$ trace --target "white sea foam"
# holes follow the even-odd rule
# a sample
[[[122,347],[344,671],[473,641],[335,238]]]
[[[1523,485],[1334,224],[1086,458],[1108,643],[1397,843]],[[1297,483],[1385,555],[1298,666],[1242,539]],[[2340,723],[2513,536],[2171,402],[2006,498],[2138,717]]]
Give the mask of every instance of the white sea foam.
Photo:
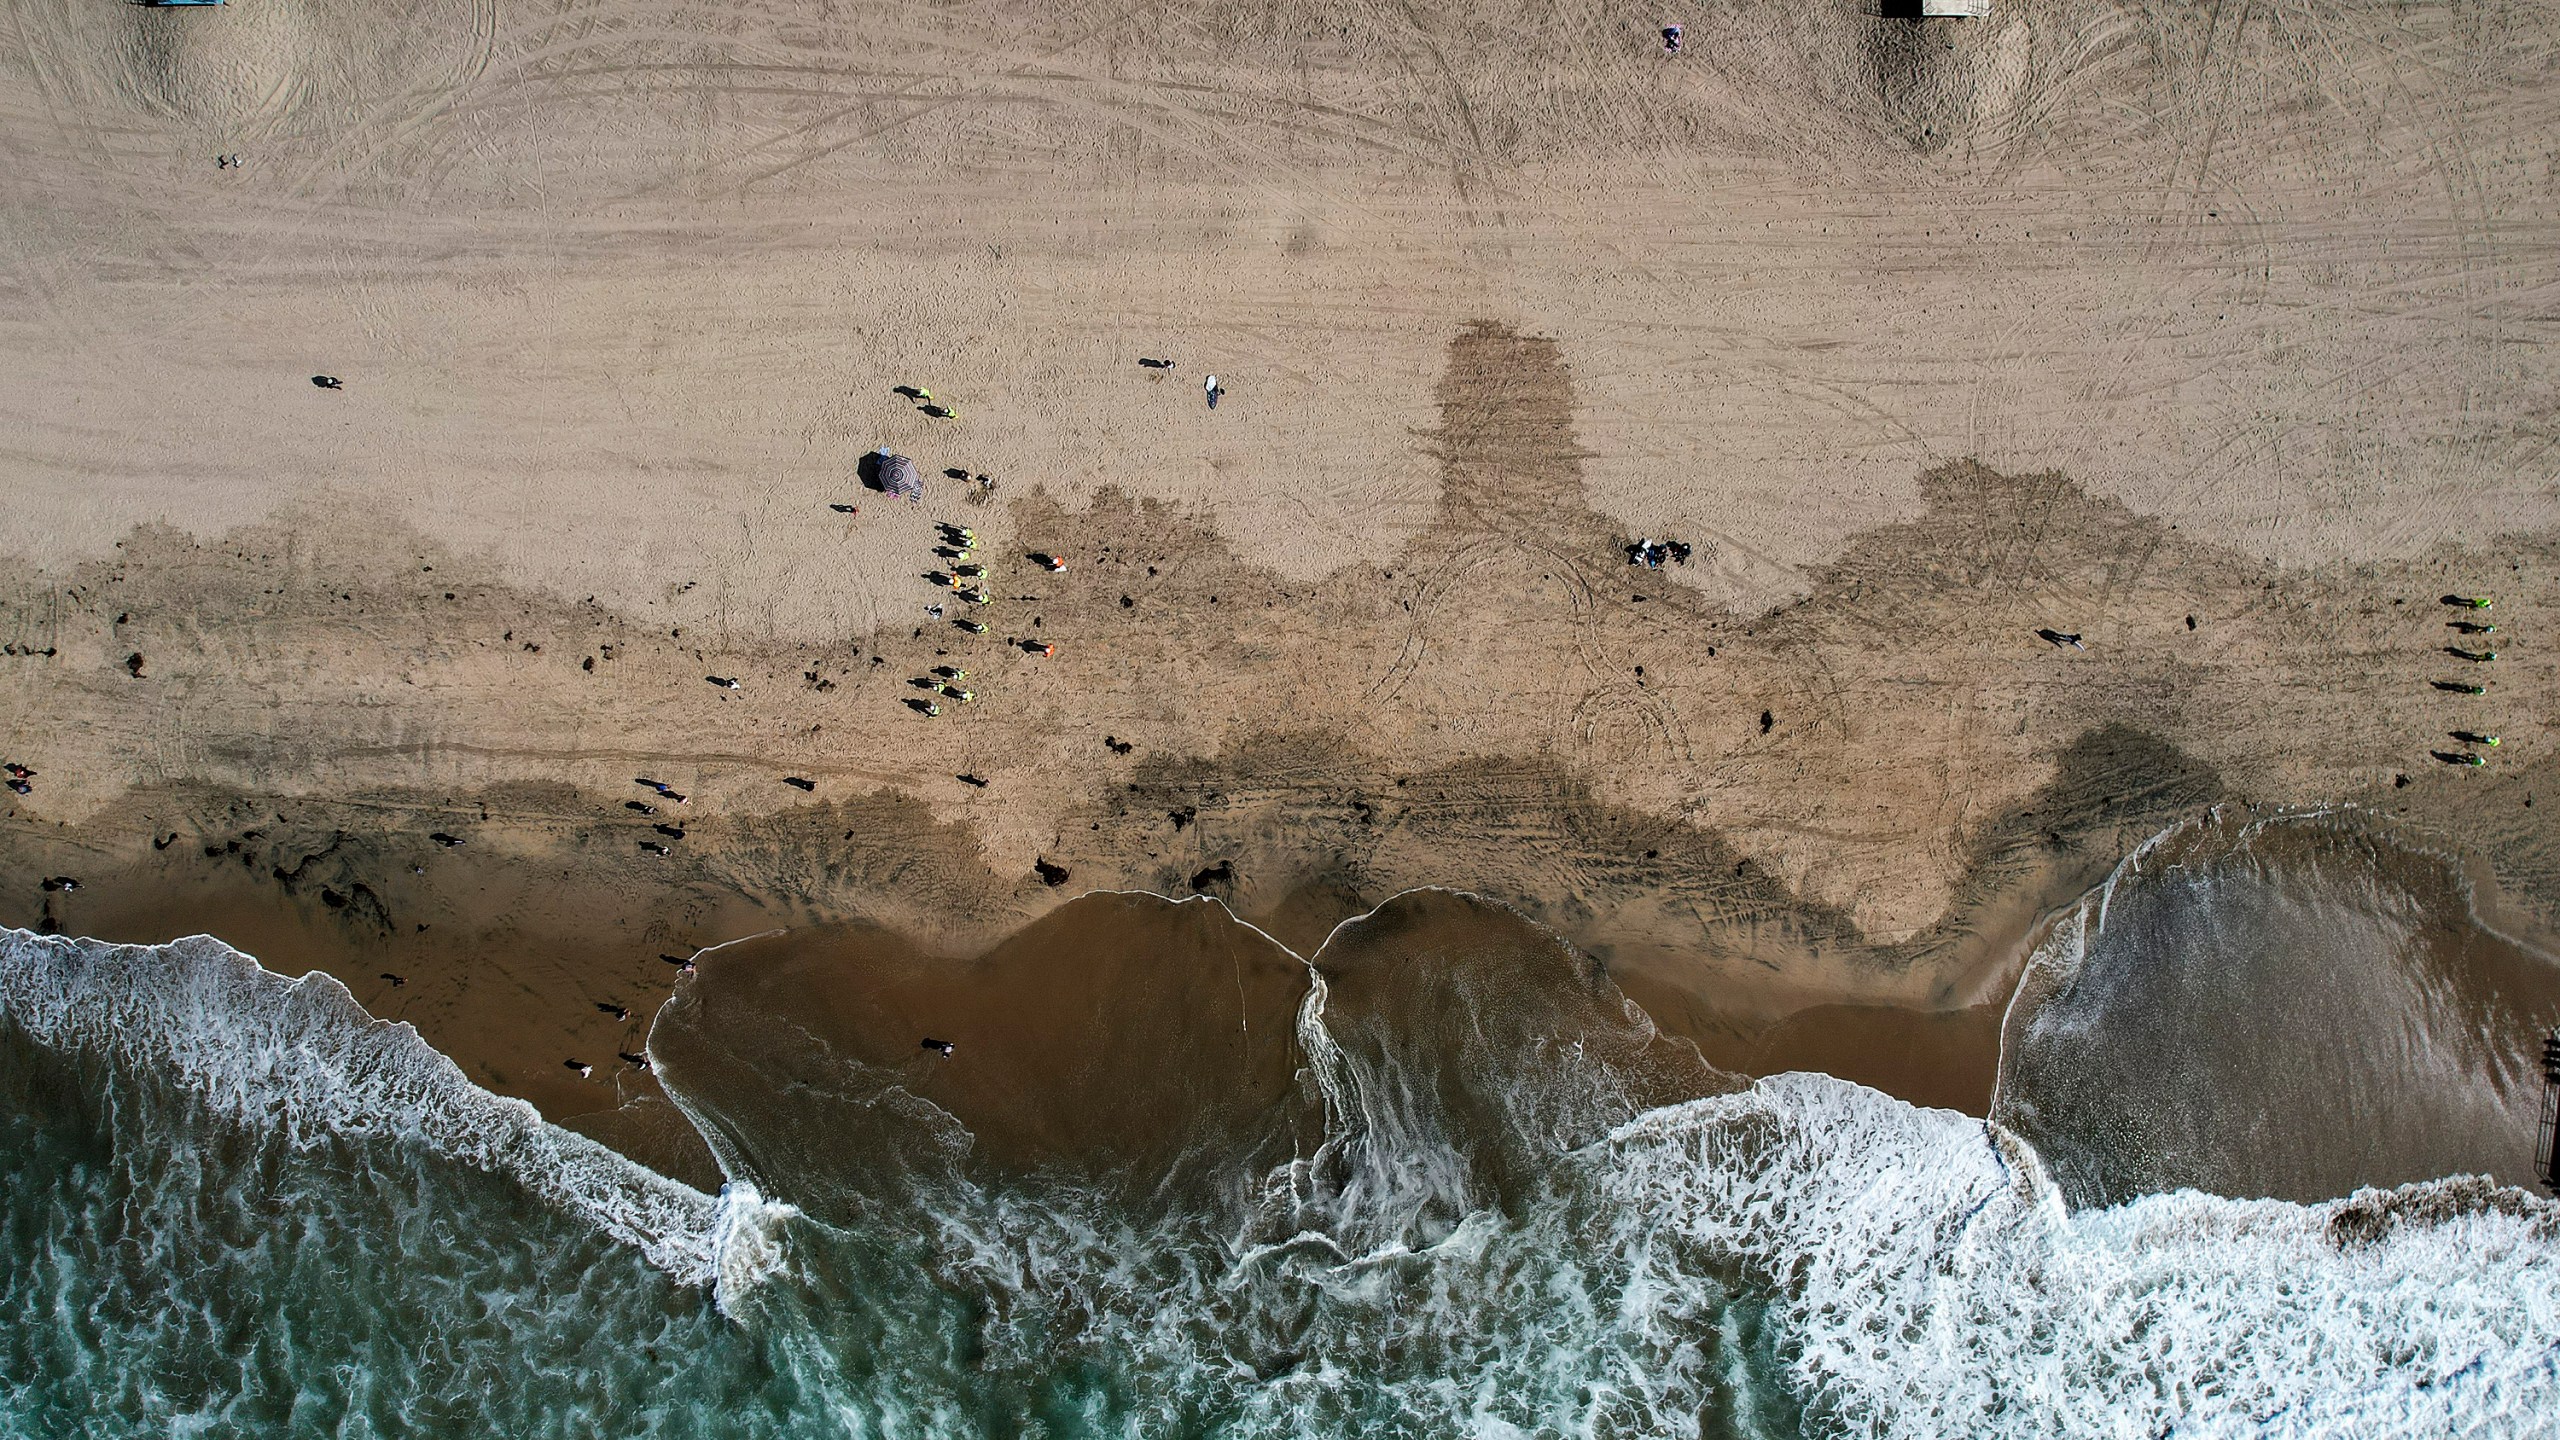
[[[765,1200],[753,1185],[741,1180],[725,1184],[717,1204],[709,1242],[714,1268],[711,1278],[717,1304],[724,1313],[739,1317],[744,1298],[783,1269],[787,1258],[784,1242],[784,1223],[800,1214],[794,1206]]]
[[[1807,1405],[1814,1433],[1856,1436],[2532,1436],[2560,1404],[2560,1207],[2437,1186],[2311,1206],[2175,1194],[2069,1213],[2029,1146],[1996,1127],[1815,1075],[1776,1076],[1744,1092],[1651,1111],[1557,1160],[1552,1183],[1511,1210],[1474,1204],[1447,1230],[1400,1224],[1432,1177],[1349,1176],[1282,1208],[1312,1229],[1246,1238],[1136,1220],[1099,1199],[973,1188],[914,1221],[924,1264],[853,1265],[845,1234],[783,1226],[789,1211],[736,1184],[716,1199],[663,1179],[474,1086],[406,1027],[374,1021],[325,976],[287,981],[213,940],[124,948],[0,932],[0,1013],[37,1043],[165,1073],[230,1121],[308,1147],[337,1136],[382,1137],[505,1175],[714,1293],[725,1311],[794,1259],[811,1284],[776,1285],[763,1319],[785,1329],[802,1422],[829,1411],[889,1430],[964,1434],[984,1419],[972,1389],[979,1372],[1010,1373],[1036,1388],[1080,1362],[1112,1372],[1112,1428],[1168,1434],[1218,1416],[1236,1434],[1789,1433],[1783,1388]],[[1369,1124],[1396,1138],[1342,1156],[1350,1170],[1401,1166],[1398,1146],[1435,1140],[1395,1113],[1414,1096],[1336,1094],[1349,1133]],[[936,1295],[967,1294],[978,1359],[946,1376]],[[838,1306],[875,1307],[890,1332],[839,1328]],[[1308,1042],[1318,1071],[1341,1065],[1318,1032]],[[1302,1190],[1307,1165],[1274,1179]]]
[[[724,1302],[749,1288],[775,1264],[774,1228],[789,1211],[737,1186],[717,1199],[640,1166],[592,1140],[544,1122],[531,1105],[479,1089],[407,1024],[376,1020],[335,979],[317,972],[289,980],[211,937],[196,936],[157,946],[126,946],[0,929],[0,1012],[38,1045],[94,1055],[172,1079],[218,1116],[305,1149],[330,1137],[388,1139],[512,1179],[549,1204],[584,1218],[684,1283],[716,1286]]]
[[[1779,1292],[1793,1379],[1824,1427],[1859,1436],[2334,1436],[2543,1435],[2560,1406],[2560,1255],[2554,1207],[2505,1191],[2505,1206],[2409,1218],[2369,1244],[2341,1248],[2329,1227],[2342,1208],[2418,1198],[2374,1193],[2317,1206],[2166,1193],[2112,1209],[2068,1213],[2022,1141],[1954,1112],[1923,1111],[1830,1077],[1786,1074],[1743,1093],[1648,1113],[1581,1157],[1602,1191],[1622,1205],[1662,1288],[1683,1281],[1663,1230],[1741,1264]]]

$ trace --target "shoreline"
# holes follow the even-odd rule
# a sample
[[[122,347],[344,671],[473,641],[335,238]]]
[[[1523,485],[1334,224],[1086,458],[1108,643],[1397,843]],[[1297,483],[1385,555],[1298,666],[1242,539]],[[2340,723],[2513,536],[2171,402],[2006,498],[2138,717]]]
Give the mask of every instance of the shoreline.
[[[1556,1295],[1592,1362],[1546,1390],[1526,1421],[1586,1414],[1590,1387],[1647,1334],[1670,1361],[1690,1353],[1701,1302],[1763,1300],[1838,1363],[1814,1378],[1754,1372],[1775,1404],[1821,1385],[1915,1405],[1914,1435],[1968,1427],[2011,1407],[1990,1385],[2018,1369],[2104,1365],[2086,1397],[2025,1385],[2042,1424],[2079,1415],[2150,1424],[2147,1383],[2125,1404],[2107,1378],[2181,1363],[2202,1387],[2258,1355],[2270,1324],[2335,1340],[2223,1414],[2316,1403],[2341,1416],[2369,1413],[2375,1393],[2431,1400],[2410,1434],[2540,1413],[2513,1392],[2433,1383],[2436,1371],[2373,1364],[2375,1345],[2412,1335],[2478,1367],[2477,1334],[2547,1287],[2560,1206],[2466,1176],[2303,1203],[2166,1191],[2086,1217],[2065,1205],[2033,1147],[1989,1125],[1918,1111],[1808,1075],[1647,1108],[1515,1191],[1527,1215],[1482,1236],[1397,1210],[1400,1146],[1360,1161],[1363,1199],[1290,1217],[1238,1261],[1235,1227],[1193,1200],[1096,1226],[1092,1192],[973,1172],[945,1176],[932,1211],[863,1206],[862,1176],[830,1188],[830,1171],[880,1152],[780,1148],[784,1194],[686,1192],[539,1131],[495,1146],[469,1094],[438,1131],[360,1122],[314,1151],[257,1122],[239,1145],[202,1145],[202,1131],[150,1104],[102,1106],[124,1166],[53,1164],[28,1204],[75,1204],[79,1234],[116,1234],[137,1190],[182,1237],[270,1233],[281,1192],[333,1263],[273,1273],[269,1247],[213,1244],[227,1312],[276,1325],[311,1313],[312,1299],[272,1297],[305,1274],[339,1287],[351,1264],[365,1270],[347,1324],[406,1327],[424,1343],[470,1343],[475,1369],[427,1400],[477,1434],[522,1418],[524,1406],[470,1404],[518,1382],[529,1347],[560,1358],[536,1373],[576,1372],[602,1339],[656,1368],[566,1399],[593,1407],[633,1393],[718,1395],[692,1412],[790,1435],[812,1413],[806,1380],[848,1380],[821,1400],[879,1404],[859,1362],[884,1349],[882,1324],[844,1301],[889,1296],[880,1313],[925,1318],[887,1335],[903,1357],[948,1355],[947,1301],[1111,1326],[1093,1350],[1143,1381],[1186,1383],[1212,1407],[1232,1398],[1234,1351],[1213,1352],[1204,1372],[1171,1370],[1192,1348],[1143,1349],[1171,1303],[1232,1335],[1239,1308],[1256,1352],[1294,1362],[1313,1307],[1329,1354],[1414,1332],[1407,1313],[1380,1330],[1370,1290],[1334,1311],[1309,1306],[1308,1285],[1423,1268],[1420,1315],[1433,1351],[1512,1337],[1556,1347]],[[407,1048],[320,988],[310,998],[341,1021],[281,1072],[263,1067],[227,1099],[251,1118],[351,1080],[357,1109],[416,1098],[378,1064],[332,1073],[331,1062]],[[1943,1407],[1907,1375],[1948,1361],[1945,1343],[1877,1356],[1876,1318],[1953,1304],[1966,1321],[1958,1403]],[[142,1289],[107,1288],[89,1354],[142,1350],[164,1324],[168,1276]],[[917,1423],[979,1402],[984,1351],[901,1373],[896,1394],[937,1381]],[[776,1329],[835,1358],[779,1392],[753,1336]],[[91,987],[62,1070],[75,1074],[112,1030],[89,1029],[133,989]],[[470,1214],[472,1245],[398,1244],[419,1199],[429,1215]],[[1058,1362],[1044,1326],[1005,1360],[1033,1394]],[[1661,1424],[1702,1413],[1737,1382],[1673,1399]],[[42,1376],[73,1407],[89,1370],[59,1365]],[[2499,1374],[2543,1375],[2527,1342],[2498,1353]],[[475,1311],[491,1292],[511,1298],[510,1325],[490,1328]],[[81,1264],[131,1263],[110,1238],[72,1255]],[[257,1372],[282,1411],[314,1393]],[[20,1220],[49,1264],[72,1242]],[[295,1370],[321,1381],[349,1350],[336,1346]],[[674,1343],[670,1294],[704,1324]],[[2178,1323],[2163,1340],[2123,1321],[2163,1312]],[[1413,1396],[1447,1393],[1449,1370],[1421,1370]],[[125,1064],[185,1039],[147,1032]],[[1019,1405],[996,1422],[1016,1429],[1054,1411]],[[1452,1317],[1433,1293],[1485,1298]],[[321,1104],[311,1122],[335,1132],[343,1108]],[[737,1305],[766,1285],[775,1303],[752,1314]],[[724,1369],[706,1373],[700,1356],[723,1344]],[[269,989],[297,985],[247,962]],[[394,1378],[452,1372],[399,1366]],[[841,1226],[848,1202],[869,1224]]]
[[[536,1050],[548,1040],[561,1049],[556,1027],[527,1021],[525,974],[509,987],[478,990],[453,1005],[420,1011],[403,1004],[408,986],[386,987],[380,967],[399,963],[412,983],[431,978],[420,951],[459,948],[477,968],[506,975],[507,958],[487,953],[491,932],[400,949],[408,959],[384,959],[392,935],[370,946],[346,943],[337,911],[255,886],[211,904],[165,893],[136,906],[96,908],[69,933],[110,943],[157,944],[201,933],[256,959],[264,968],[328,974],[347,986],[377,1017],[409,1023],[485,1088],[533,1101],[547,1118],[616,1145],[631,1157],[698,1184],[709,1175],[693,1135],[666,1126],[668,1099],[650,1075],[610,1063],[598,1034],[645,1036],[681,978],[667,965],[641,969],[607,946],[551,954],[542,974],[583,992],[622,973],[631,1020],[579,1019],[567,1003],[550,1007],[571,1017],[609,1089],[551,1073],[560,1063]],[[1754,1077],[1790,1069],[1821,1069],[1918,1103],[1985,1113],[1998,1035],[1972,1022],[1973,1008],[1950,1011],[1890,1004],[1816,1003],[1770,1017],[1756,1006],[1716,1007],[1701,997],[1648,989],[1644,976],[1610,970],[1666,1036],[1689,1041],[1716,1068]],[[1061,899],[1057,910],[1104,898],[1142,899],[1176,909],[1200,903],[1313,973],[1332,938],[1408,895],[1448,895],[1488,905],[1552,934],[1519,906],[1459,885],[1425,885],[1405,890],[1331,922],[1311,951],[1270,929],[1270,915],[1240,916],[1224,897],[1130,889],[1093,890]],[[788,950],[823,950],[861,925],[843,920],[774,925],[734,898],[665,933],[670,951],[691,960],[732,947],[770,943]],[[963,972],[1000,943],[978,952],[916,950],[934,964]],[[1863,1043],[1844,1052],[1837,1026],[1806,1021],[1833,1012],[1851,1016]],[[560,944],[557,931],[516,941],[540,949]],[[583,920],[597,931],[630,928],[591,914]],[[1898,1045],[1909,1053],[1874,1062],[1856,1050],[1892,1051]],[[924,937],[892,929],[901,944],[914,946]],[[94,881],[78,892],[95,904],[101,884]],[[102,887],[130,891],[139,886],[108,880]]]
[[[960,966],[999,947],[1079,895],[1214,898],[1226,914],[1304,961],[1344,926],[1405,894],[1442,890],[1495,903],[1596,958],[1662,1029],[1734,1074],[1818,1069],[1916,1103],[1987,1114],[2003,1009],[2043,929],[2166,829],[2231,801],[2220,779],[2147,736],[2101,731],[2067,753],[2052,779],[2008,818],[1977,827],[1945,912],[1901,942],[1884,943],[1742,858],[1723,835],[1620,815],[1615,836],[1568,817],[1588,883],[1539,893],[1554,856],[1538,835],[1508,843],[1502,772],[1489,776],[1459,845],[1417,836],[1382,849],[1401,808],[1446,829],[1452,808],[1416,806],[1470,782],[1464,771],[1366,777],[1346,798],[1320,770],[1278,801],[1247,804],[1179,767],[1130,785],[1096,821],[1102,864],[1067,822],[1055,834],[1074,879],[1007,878],[991,869],[989,829],[944,821],[901,793],[814,800],[777,815],[744,775],[682,770],[693,802],[670,813],[687,835],[669,860],[635,858],[618,798],[556,783],[421,798],[392,792],[340,803],[166,787],[71,827],[33,825],[21,809],[0,820],[0,864],[20,875],[80,874],[80,891],[0,894],[0,922],[144,943],[208,932],[268,962],[330,972],[379,1013],[412,1020],[482,1086],[533,1101],[549,1118],[624,1133],[626,1147],[655,1147],[701,1175],[687,1138],[660,1123],[658,1087],[615,1055],[635,1052],[672,985],[674,957],[778,929],[817,936],[849,924],[881,926]],[[2464,869],[2481,912],[2532,934],[2537,908],[2427,819],[2330,803]],[[1184,887],[1124,882],[1194,867],[1177,851],[1150,868],[1128,863],[1170,841],[1223,858]],[[1394,883],[1424,864],[1475,868],[1473,883]],[[1314,826],[1302,818],[1305,791],[1330,815]],[[1130,817],[1171,811],[1171,833]],[[567,1069],[570,1059],[596,1067],[592,1082]],[[446,846],[443,825],[470,838]]]
[[[2560,1388],[2560,1204],[2538,1199],[2542,1044],[2560,1023],[2560,472],[2550,0],[2295,7],[2002,0],[1960,18],[1862,0],[1635,11],[1490,0],[1105,7],[593,0],[0,1],[0,415],[0,1101],[0,1298],[0,1424],[429,1433],[1146,1433],[2127,1434],[2227,1427],[2529,1434]]]
[[[2048,476],[1953,464],[1927,473],[1923,517],[1860,535],[1799,602],[1739,617],[1627,563],[1573,477],[1574,376],[1555,341],[1476,323],[1450,338],[1444,376],[1441,510],[1386,570],[1339,569],[1311,588],[1245,562],[1203,517],[1118,497],[1075,513],[1039,491],[983,515],[988,553],[1033,544],[1077,559],[988,613],[1060,645],[1052,658],[957,631],[884,624],[835,644],[709,646],[604,608],[507,587],[473,562],[422,547],[414,569],[351,536],[245,531],[226,547],[155,531],[64,589],[78,643],[0,669],[0,696],[36,781],[0,811],[0,920],[133,939],[230,930],[244,949],[330,972],[419,1023],[481,1083],[567,1119],[647,1094],[618,1064],[678,950],[778,926],[873,923],[957,957],[987,953],[1080,891],[1204,892],[1298,950],[1395,895],[1440,884],[1499,901],[1605,964],[1662,1025],[1731,1070],[1814,1064],[1935,1105],[1987,1106],[1989,1006],[2035,927],[2163,826],[2225,800],[2281,809],[2349,803],[2472,843],[2505,915],[2532,917],[2560,898],[2560,841],[2533,816],[2534,791],[2560,764],[2541,753],[2516,686],[2452,713],[2437,689],[2442,594],[2470,563],[2452,552],[2344,573],[2279,574]],[[2043,593],[2115,593],[2098,649],[2052,646],[2031,625],[2060,601],[2018,597],[2008,537],[2032,526]],[[2448,712],[2519,737],[2483,774],[2409,759]],[[2510,627],[2560,588],[2560,536],[2510,560]],[[929,722],[899,704],[934,667],[966,668],[981,699]],[[84,888],[57,895],[24,882],[65,874]]]
[[[1953,1003],[1912,1005],[1849,995],[1784,1006],[1766,992],[1700,990],[1576,945],[1522,905],[1469,886],[1415,885],[1315,928],[1237,912],[1226,897],[1125,888],[1077,891],[989,946],[963,951],[930,932],[851,917],[783,916],[745,896],[693,896],[683,925],[643,929],[673,946],[606,1003],[543,1000],[637,968],[607,934],[630,930],[632,917],[549,907],[550,932],[520,929],[527,896],[490,914],[497,928],[407,946],[416,979],[434,982],[425,957],[466,958],[479,979],[423,1010],[399,1003],[407,986],[365,982],[397,933],[366,949],[348,945],[338,927],[346,907],[314,906],[283,888],[232,889],[223,930],[192,924],[206,913],[182,893],[90,912],[79,935],[108,943],[157,944],[201,934],[253,959],[263,971],[329,974],[377,1019],[405,1023],[485,1089],[533,1102],[541,1115],[697,1189],[717,1188],[709,1119],[673,1101],[653,1072],[665,1017],[697,996],[696,964],[720,976],[721,1014],[738,1005],[786,1017],[813,1044],[941,1109],[989,1156],[1074,1169],[1127,1144],[1122,1123],[1090,1129],[1139,1095],[1101,1057],[1144,1055],[1160,1114],[1136,1130],[1174,1136],[1200,1125],[1241,1136],[1287,1089],[1300,1064],[1288,1036],[1306,992],[1352,955],[1371,997],[1392,996],[1426,1039],[1443,1000],[1469,1012],[1487,996],[1465,977],[1481,957],[1493,978],[1551,946],[1643,1019],[1612,1046],[1658,1034],[1732,1081],[1803,1071],[1849,1081],[1915,1106],[1995,1119],[2028,979],[2042,973],[2035,1004],[2053,1003],[2052,945],[2073,945],[2129,877],[2155,891],[2195,853],[2242,873],[2278,860],[2351,898],[2370,880],[2470,937],[2433,970],[2385,981],[2446,1009],[2455,1034],[2525,1025],[2560,985],[2550,945],[2499,931],[2500,896],[2434,838],[2353,809],[2272,810],[2223,804],[2177,819],[2134,844],[2100,882],[2041,909],[2014,902],[1992,910],[2031,922],[1967,932],[1977,960]],[[1229,1003],[1228,963],[1241,1034],[1285,1037],[1244,1071],[1200,1025]],[[714,1058],[732,1094],[746,1094],[751,1036],[711,1046],[686,1030],[688,1054]],[[957,1039],[975,1063],[951,1070],[914,1056],[915,1035]],[[579,1044],[599,1078],[552,1074],[539,1046]],[[1568,1005],[1552,1013],[1560,1032],[1524,1031],[1578,1049],[1577,1026],[1602,1023]],[[2190,914],[2207,928],[2167,942],[2177,948],[2219,944],[2210,913]],[[2106,1041],[2139,1050],[2171,1041],[2139,1028]],[[467,872],[483,880],[529,867],[481,859]],[[1415,915],[1460,916],[1457,930],[1415,929]],[[559,1040],[563,1012],[593,1043]],[[2038,1064],[2069,1064],[2047,1045]],[[613,1043],[631,1064],[604,1061]],[[422,903],[385,885],[396,904]]]

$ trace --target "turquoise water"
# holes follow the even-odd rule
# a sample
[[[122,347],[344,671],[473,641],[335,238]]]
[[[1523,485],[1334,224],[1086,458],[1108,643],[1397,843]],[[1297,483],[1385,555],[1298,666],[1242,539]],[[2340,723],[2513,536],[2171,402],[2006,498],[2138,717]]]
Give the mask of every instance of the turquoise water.
[[[1496,1108],[1523,1163],[1495,1194],[1434,1087],[1405,1083],[1393,1047],[1336,1045],[1321,984],[1299,1018],[1322,1141],[1230,1203],[1140,1204],[1095,1186],[994,1180],[968,1165],[909,1167],[896,1188],[840,1190],[810,1214],[736,1184],[720,1197],[673,1185],[474,1087],[405,1027],[371,1021],[326,977],[285,980],[211,941],[121,947],[0,933],[0,1314],[0,1430],[14,1436],[1365,1436],[2534,1435],[2560,1407],[2560,1224],[2533,1202],[2428,1185],[2347,1202],[2230,1201],[2187,1191],[2072,1212],[2028,1145],[1998,1128],[1810,1075],[1664,1105],[1629,1103],[1624,1085]],[[1572,1070],[1542,1064],[1534,1083],[1570,1088]]]
[[[400,1080],[416,1041],[321,1011],[306,1022],[346,1030],[343,1052],[293,1052],[294,1036],[226,1076],[198,1069],[129,1019],[154,975],[259,982],[196,987],[244,1004],[294,989],[202,944],[121,953],[93,966],[58,948],[11,940],[8,965],[85,973],[65,985],[13,984],[0,1030],[0,1148],[9,1174],[0,1240],[0,1430],[15,1436],[708,1434],[704,1417],[789,1405],[760,1340],[634,1246],[498,1163],[473,1163],[434,1141],[432,1120],[407,1128],[365,1105],[407,1106],[425,1098]],[[504,1107],[484,1096],[489,1115],[463,1114],[461,1124],[505,1145]],[[111,1006],[92,986],[133,987]]]

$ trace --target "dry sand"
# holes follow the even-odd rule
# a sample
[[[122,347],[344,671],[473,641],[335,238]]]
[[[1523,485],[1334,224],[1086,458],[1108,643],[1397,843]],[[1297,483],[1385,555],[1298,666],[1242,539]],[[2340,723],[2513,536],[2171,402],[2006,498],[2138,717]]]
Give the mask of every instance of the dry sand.
[[[1334,921],[1419,883],[1479,889],[1553,925],[1724,1064],[1814,1055],[1936,1099],[1976,1095],[1981,1037],[2022,935],[2153,826],[2212,802],[2367,804],[2475,847],[2528,918],[2560,902],[2560,854],[2529,806],[2551,777],[2542,618],[2560,596],[2553,373],[2560,16],[2535,3],[2321,7],[2010,3],[1984,22],[1885,22],[1858,4],[1734,4],[1687,12],[1688,56],[1659,56],[1651,11],[1573,4],[1138,7],[257,0],[173,13],[102,0],[6,0],[0,39],[0,412],[0,749],[40,774],[0,821],[0,919],[142,938],[211,928],[278,963],[330,967],[497,1086],[572,1116],[647,1086],[572,1076],[644,1025],[666,953],[776,925],[857,919],[973,955],[1091,886],[1213,892],[1305,953]],[[933,522],[972,524],[997,575],[984,638],[927,619]],[[2443,654],[2443,591],[2495,591],[2501,660],[2482,668]],[[857,457],[885,443],[936,477],[915,507],[858,488]],[[902,705],[931,664],[965,664],[978,700],[928,722]],[[2456,725],[2507,737],[2484,774],[2431,759]],[[1668,533],[1697,545],[1689,567],[1627,568],[1623,540]],[[682,815],[636,816],[637,773],[688,792]],[[1944,1011],[1915,1032],[1810,1006]],[[923,416],[896,385],[927,384],[960,418]],[[944,467],[997,478],[977,504]],[[2429,685],[2495,676],[2477,699]]]

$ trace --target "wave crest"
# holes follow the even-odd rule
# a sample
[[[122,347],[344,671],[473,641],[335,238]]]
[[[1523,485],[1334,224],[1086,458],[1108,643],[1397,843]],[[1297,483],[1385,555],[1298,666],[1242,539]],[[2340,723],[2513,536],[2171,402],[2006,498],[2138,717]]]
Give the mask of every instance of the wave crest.
[[[2560,1408],[2560,1251],[2549,1243],[2560,1208],[2510,1189],[2485,1202],[2447,1181],[2308,1206],[2179,1192],[2073,1213],[2022,1143],[1988,1122],[1911,1107],[1829,1077],[1786,1074],[1745,1092],[1653,1112],[1619,1129],[1597,1157],[1609,1195],[1709,1254],[1730,1257],[1779,1294],[1793,1377],[1818,1427],[1858,1436],[2207,1434],[2338,1435],[2530,1434]],[[2391,1217],[2343,1254],[2336,1237],[2375,1213]]]
[[[39,1045],[166,1076],[219,1118],[306,1150],[331,1137],[388,1140],[512,1179],[540,1199],[642,1252],[657,1268],[690,1285],[726,1285],[736,1259],[725,1251],[762,1232],[761,1199],[750,1190],[720,1200],[639,1166],[594,1141],[544,1122],[530,1104],[483,1091],[407,1024],[375,1019],[334,979],[317,971],[294,980],[265,970],[251,957],[204,935],[155,946],[119,945],[0,929],[0,1017]]]

